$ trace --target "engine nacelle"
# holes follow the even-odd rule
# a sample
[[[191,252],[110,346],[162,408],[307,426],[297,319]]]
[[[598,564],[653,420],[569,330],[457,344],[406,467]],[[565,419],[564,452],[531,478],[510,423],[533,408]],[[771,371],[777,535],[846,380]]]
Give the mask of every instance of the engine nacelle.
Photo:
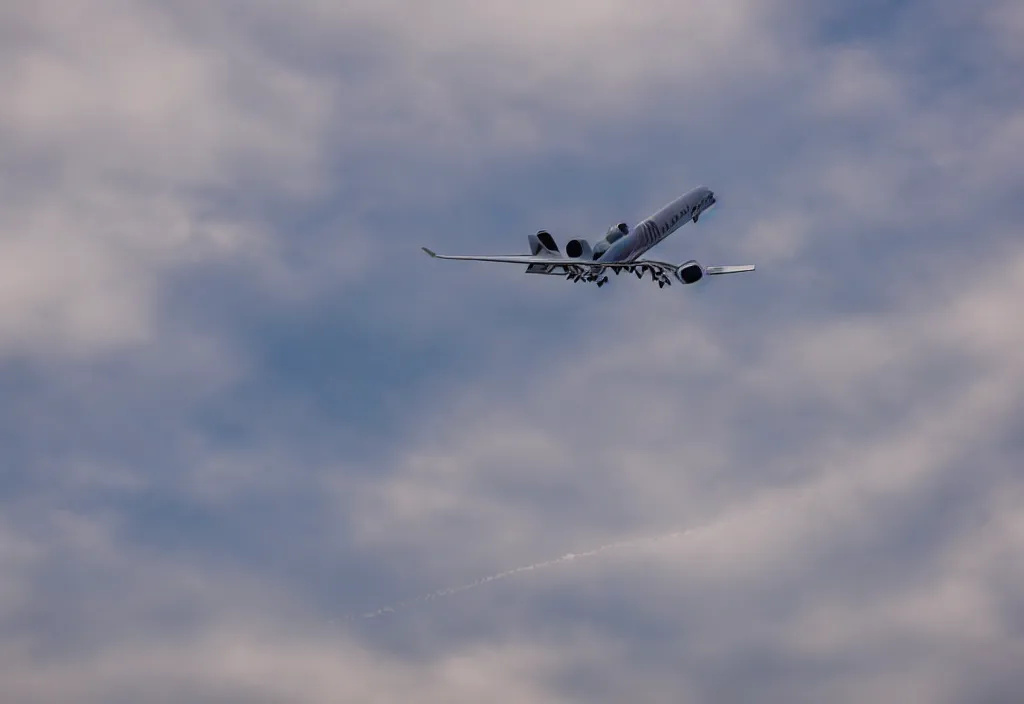
[[[619,224],[609,229],[604,239],[609,245],[620,239],[629,233],[629,229],[626,223],[619,223]]]
[[[703,278],[704,274],[704,269],[696,260],[690,260],[680,265],[676,268],[675,275],[678,280],[684,284],[692,284],[697,282]]]
[[[626,223],[621,223],[609,229],[604,237],[594,244],[591,257],[596,260],[600,258],[614,243],[629,233],[629,229]]]
[[[559,254],[559,249],[550,233],[544,230],[539,230],[536,235],[529,235],[528,239],[532,256],[536,256],[542,253],[547,254]]]
[[[592,259],[592,250],[590,244],[584,239],[572,239],[566,245],[566,255],[570,258],[579,259],[577,258]]]

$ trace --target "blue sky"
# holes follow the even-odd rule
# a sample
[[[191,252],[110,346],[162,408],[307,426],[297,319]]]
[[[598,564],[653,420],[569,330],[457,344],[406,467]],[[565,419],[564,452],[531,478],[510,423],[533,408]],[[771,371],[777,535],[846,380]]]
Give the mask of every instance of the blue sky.
[[[44,4],[0,9],[0,147],[0,650],[0,700],[24,702],[244,701],[688,701],[1018,701],[1024,692],[1024,524],[1021,519],[1024,255],[1024,120],[1019,83],[1024,16],[1018,2],[809,3],[803,0],[602,3],[532,2],[172,3],[96,0],[87,6]],[[716,189],[717,209],[658,247],[659,259],[758,264],[754,275],[666,291],[628,277],[599,290],[496,265],[431,261],[420,252],[525,252],[527,234],[548,228],[560,242],[637,220],[698,183]],[[374,619],[359,615],[412,600],[416,603]],[[533,565],[466,590],[443,591]]]

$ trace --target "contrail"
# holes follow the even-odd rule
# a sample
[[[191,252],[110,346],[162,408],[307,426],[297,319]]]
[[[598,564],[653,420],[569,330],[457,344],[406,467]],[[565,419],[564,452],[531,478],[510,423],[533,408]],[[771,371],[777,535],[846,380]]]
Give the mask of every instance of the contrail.
[[[546,568],[577,559],[591,557],[610,550],[635,547],[645,544],[657,543],[693,535],[706,530],[718,529],[740,518],[750,518],[751,511],[741,510],[729,513],[696,526],[655,535],[615,541],[582,552],[570,553],[558,557],[511,569],[480,578],[465,584],[445,588],[363,614],[345,616],[341,621],[351,621],[359,619],[370,619],[411,607],[435,599],[445,597],[469,590],[522,573]],[[816,496],[821,490],[817,487],[804,486],[796,490],[796,499]],[[765,505],[755,505],[752,513],[759,513],[764,510]]]
[[[479,578],[469,583],[445,588],[360,615],[351,615],[344,617],[344,621],[374,618],[404,609],[435,599],[449,596],[466,591],[522,573],[551,567],[561,563],[594,556],[615,549],[633,547],[648,543],[655,543],[679,538],[696,533],[708,526],[698,526],[689,529],[673,531],[662,534],[612,542],[583,552],[569,553],[558,557],[511,569]]]

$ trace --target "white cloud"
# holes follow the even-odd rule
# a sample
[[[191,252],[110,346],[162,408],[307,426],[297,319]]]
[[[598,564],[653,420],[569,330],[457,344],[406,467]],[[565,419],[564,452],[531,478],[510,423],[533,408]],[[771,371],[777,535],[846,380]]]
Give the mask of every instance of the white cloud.
[[[621,325],[622,343],[603,336],[605,347],[584,340],[511,395],[496,385],[469,384],[465,405],[438,398],[438,408],[452,407],[422,430],[424,440],[399,449],[384,481],[378,476],[358,493],[354,481],[336,477],[342,507],[367,549],[402,560],[399,572],[416,576],[416,584],[439,588],[627,536],[701,525],[700,531],[633,558],[625,551],[551,568],[552,575],[529,573],[489,598],[454,595],[434,618],[467,611],[486,619],[476,599],[500,603],[512,591],[541,599],[552,591],[575,595],[582,604],[610,602],[636,616],[680,624],[688,648],[700,650],[702,666],[737,666],[745,649],[771,650],[795,668],[815,662],[857,662],[820,685],[821,691],[845,701],[868,692],[933,691],[940,672],[945,691],[968,693],[983,681],[957,665],[962,648],[1005,653],[1016,637],[993,592],[995,575],[1021,539],[1007,493],[1014,485],[1012,462],[991,451],[1010,435],[1024,370],[1017,351],[1024,342],[1014,321],[1024,279],[1020,250],[988,263],[989,276],[870,318],[772,328],[771,337],[740,365],[731,359],[737,338],[713,328],[712,317],[688,308],[692,329],[666,329],[658,312]],[[989,681],[1012,687],[1013,669],[998,658],[986,670]],[[645,368],[617,375],[627,352],[643,357]],[[952,485],[964,491],[952,507],[935,499]],[[802,407],[826,420],[805,433]],[[781,592],[797,601],[776,614],[771,607]],[[949,532],[927,537],[915,532],[934,523]],[[487,400],[501,394],[503,411],[489,411]],[[842,561],[869,563],[870,569],[852,572]],[[981,525],[963,516],[984,514],[992,518]],[[615,639],[619,632],[610,623],[601,637]],[[720,681],[716,693],[740,685]],[[770,437],[776,427],[789,429],[784,437]],[[890,670],[882,655],[904,665]]]
[[[350,507],[371,524],[391,527],[380,534],[389,541],[443,544],[459,538],[458,528],[433,536],[428,529],[435,517],[441,526],[468,512],[493,525],[496,533],[485,545],[514,541],[554,532],[530,511],[540,487],[575,487],[580,496],[595,483],[615,497],[619,508],[637,519],[674,516],[673,502],[690,503],[687,495],[697,489],[686,477],[694,472],[708,480],[701,465],[736,467],[749,459],[750,435],[765,443],[767,463],[794,462],[791,452],[773,456],[774,443],[739,419],[773,409],[796,422],[803,406],[842,423],[843,432],[800,438],[799,465],[816,474],[830,463],[853,463],[845,471],[867,481],[871,471],[852,468],[876,455],[880,481],[898,480],[916,467],[935,470],[960,443],[978,443],[986,432],[1001,432],[1024,372],[1016,351],[1024,342],[1014,321],[1024,279],[1021,254],[1011,252],[986,262],[987,277],[934,289],[926,304],[915,300],[884,314],[849,316],[809,323],[799,320],[777,328],[742,359],[735,356],[736,330],[715,328],[713,315],[690,306],[686,328],[664,327],[664,309],[630,319],[612,311],[621,342],[599,329],[521,383],[515,396],[502,389],[504,383],[473,379],[466,390],[436,400],[437,415],[416,431],[418,441],[401,447],[386,481],[374,475],[369,488],[375,499],[355,499]],[[884,441],[894,419],[911,433],[907,444]],[[508,511],[525,511],[519,519],[482,518]],[[534,487],[519,503],[507,491]],[[561,525],[563,517],[548,513],[545,517]],[[892,462],[905,468],[899,472],[885,469]],[[832,456],[837,449],[847,460]]]
[[[164,6],[110,2],[84,10],[2,9],[18,40],[5,45],[0,139],[12,145],[0,181],[12,202],[0,217],[0,352],[36,363],[127,346],[139,355],[112,356],[119,372],[53,366],[24,407],[31,438],[7,451],[29,461],[13,477],[44,488],[11,492],[0,538],[3,694],[13,699],[137,700],[162,688],[184,698],[528,701],[593,691],[596,698],[717,700],[730,691],[799,700],[798,681],[832,701],[969,693],[982,682],[955,650],[1013,654],[1021,540],[1012,459],[1004,456],[1024,377],[1016,309],[1024,291],[1024,260],[997,202],[1019,183],[1017,115],[982,101],[988,86],[934,93],[899,47],[816,47],[808,41],[812,16],[738,0],[727,3],[416,5],[378,2]],[[427,202],[445,223],[451,200],[519,158],[570,152],[594,170],[620,168],[630,133],[670,127],[681,136],[641,170],[640,197],[663,203],[663,185],[724,162],[723,227],[690,230],[701,257],[750,256],[762,269],[751,278],[659,293],[630,279],[600,301],[568,294],[556,304],[587,321],[524,360],[508,315],[556,289],[525,280],[499,315],[481,290],[465,293],[443,271],[360,292],[367,317],[384,304],[408,338],[458,355],[440,336],[464,326],[496,339],[486,374],[470,370],[399,425],[379,428],[386,452],[324,460],[327,441],[364,401],[319,415],[281,391],[204,405],[228,381],[253,381],[259,336],[161,308],[170,277],[211,261],[239,266],[275,304],[318,303],[337,292],[332,277],[366,275],[370,256],[416,247],[397,224]],[[704,531],[654,550],[627,550],[502,582],[340,637],[309,622],[384,604],[360,603],[378,583],[384,602],[640,533],[699,525]],[[318,255],[297,254],[274,206],[325,202],[336,198],[335,211],[310,215]],[[833,292],[878,286],[885,306],[835,310]],[[550,213],[568,228],[615,209],[583,201]],[[217,536],[161,511],[185,505],[226,532]],[[1010,659],[991,658],[984,675],[996,688],[1013,686]],[[213,427],[223,417],[269,433],[247,433],[240,448]],[[558,331],[566,317],[552,314],[522,325]],[[144,530],[180,529],[174,551]],[[324,316],[309,323],[343,331],[351,320]],[[311,585],[330,571],[338,595]],[[437,359],[403,348],[411,364]],[[970,223],[970,242],[951,236]],[[381,646],[393,636],[410,649]]]
[[[560,151],[590,153],[589,131],[630,120],[671,119],[699,145],[708,130],[753,99],[801,106],[869,125],[896,119],[902,136],[914,136],[906,125],[908,106],[918,122],[928,112],[908,103],[906,81],[886,69],[886,58],[864,47],[824,53],[801,42],[811,14],[795,24],[787,6],[744,2],[578,6],[571,3],[529,3],[499,8],[455,1],[412,10],[401,3],[307,3],[298,9],[248,3],[227,9],[195,4],[174,9],[110,1],[77,12],[8,9],[6,22],[19,30],[3,64],[9,96],[0,110],[0,135],[13,146],[1,183],[16,206],[4,209],[0,345],[13,350],[94,351],[154,338],[156,300],[173,268],[206,258],[244,260],[279,296],[363,272],[367,256],[351,218],[329,225],[341,251],[320,258],[320,274],[309,263],[288,263],[286,238],[255,222],[258,212],[225,212],[216,194],[238,199],[253,191],[276,201],[349,192],[359,214],[429,203],[438,208],[493,165],[492,159]],[[854,155],[828,150],[828,158],[788,168],[763,193],[767,203],[793,202],[802,189],[821,215],[811,222],[799,208],[765,212],[765,221],[782,223],[751,236],[749,253],[783,260],[839,214],[868,220],[882,204],[897,201],[917,175],[899,155]],[[972,141],[941,157],[947,168],[968,168],[977,174],[976,192],[989,187]],[[1005,122],[986,163],[1006,153],[1015,129]],[[766,117],[766,137],[771,140],[785,109]],[[972,121],[956,120],[956,134],[979,131]],[[919,128],[953,137],[942,121]],[[325,70],[325,62],[336,62],[341,78]]]
[[[0,221],[0,352],[90,353],[153,339],[162,278],[175,267],[221,256],[243,257],[265,250],[264,233],[211,207],[209,193],[261,188],[282,195],[316,186],[317,142],[325,123],[328,96],[323,86],[269,59],[243,37],[196,38],[152,5],[111,1],[54,13],[33,6],[6,10],[7,21],[20,30],[5,52],[2,74],[6,97],[0,109],[0,138],[8,147],[0,179],[7,200]]]
[[[6,520],[0,538],[0,558],[5,570],[4,588],[0,592],[0,620],[5,634],[0,646],[0,696],[6,701],[54,701],[109,702],[178,699],[236,701],[423,701],[539,701],[551,697],[545,674],[576,658],[602,656],[595,646],[566,637],[560,643],[513,640],[468,646],[415,659],[370,648],[337,626],[311,621],[308,611],[295,604],[280,610],[283,594],[261,579],[258,583],[246,575],[221,569],[216,575],[187,558],[138,551],[110,518],[49,511],[39,512],[13,529]],[[39,613],[41,592],[54,600],[47,613]],[[35,610],[35,629],[24,629],[22,618]],[[53,574],[64,574],[69,584],[46,583]],[[73,587],[87,582],[97,585],[86,593]],[[60,639],[46,635],[50,630],[66,634]]]
[[[489,701],[502,702],[548,701],[555,692],[543,682],[543,673],[553,661],[571,659],[571,649],[526,647],[515,645],[471,648],[442,657],[438,663],[412,664],[324,638],[299,637],[244,627],[224,627],[218,632],[187,639],[104,648],[80,660],[54,662],[45,671],[34,666],[34,659],[21,652],[8,652],[7,662],[20,667],[7,670],[0,691],[18,701],[61,701],[70,698],[83,702],[173,701],[185,697],[195,700],[266,702],[286,700],[300,702],[371,701],[467,702]]]

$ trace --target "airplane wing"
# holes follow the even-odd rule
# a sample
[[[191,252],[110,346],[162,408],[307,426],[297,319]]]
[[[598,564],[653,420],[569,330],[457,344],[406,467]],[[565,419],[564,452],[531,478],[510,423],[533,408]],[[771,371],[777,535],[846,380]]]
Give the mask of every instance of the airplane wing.
[[[597,266],[630,270],[645,268],[661,274],[672,274],[678,269],[680,265],[653,260],[640,259],[628,262],[597,263]],[[756,270],[756,265],[728,265],[724,266],[708,266],[702,267],[706,275],[717,275],[748,272]]]
[[[675,271],[676,266],[668,263],[649,260],[639,260],[631,262],[599,262],[588,259],[578,259],[555,256],[513,255],[441,255],[423,246],[423,251],[433,258],[451,260],[474,261],[481,261],[522,264],[539,264],[553,266],[586,267],[591,268],[626,269],[642,266],[660,272],[664,271],[668,273]]]
[[[516,255],[492,255],[478,256],[456,255],[441,255],[423,246],[423,251],[433,258],[452,260],[502,262],[503,263],[561,265],[565,264],[588,265],[594,265],[594,262],[588,260],[572,259],[554,256]]]
[[[634,274],[639,278],[650,271],[652,280],[666,280],[678,270],[679,265],[660,261],[641,259],[622,262],[597,262],[592,260],[567,258],[558,256],[510,255],[484,256],[466,255],[440,255],[425,247],[421,248],[432,258],[469,261],[480,261],[561,267],[571,274],[581,274],[600,275],[606,268],[617,274],[622,270]],[[703,266],[704,273],[708,275],[716,275],[754,271],[756,265]]]

